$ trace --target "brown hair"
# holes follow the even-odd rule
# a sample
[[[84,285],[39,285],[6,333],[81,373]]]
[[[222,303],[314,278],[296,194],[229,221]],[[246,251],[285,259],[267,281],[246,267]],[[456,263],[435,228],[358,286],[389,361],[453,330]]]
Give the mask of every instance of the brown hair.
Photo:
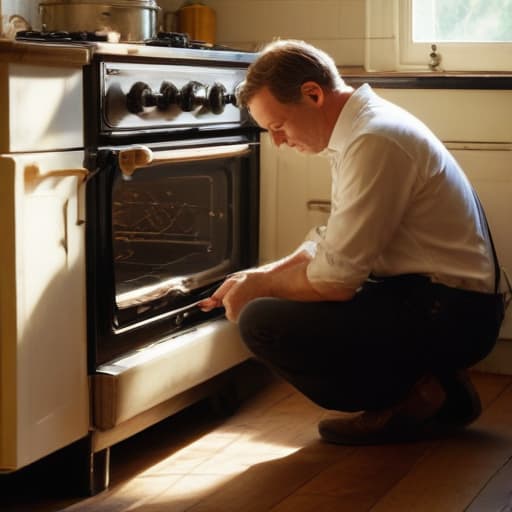
[[[301,97],[301,85],[308,81],[316,82],[323,88],[329,90],[340,89],[345,85],[332,58],[324,52],[302,41],[292,40],[278,40],[267,45],[262,51],[257,60],[250,65],[245,81],[237,89],[237,101],[240,106],[246,107],[248,103],[259,90],[266,86],[277,100],[283,103],[294,103],[299,101]]]

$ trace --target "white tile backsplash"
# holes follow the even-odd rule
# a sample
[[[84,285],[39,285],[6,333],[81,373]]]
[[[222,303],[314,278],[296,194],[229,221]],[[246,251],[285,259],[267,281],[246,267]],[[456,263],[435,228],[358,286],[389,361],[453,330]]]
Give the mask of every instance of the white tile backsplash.
[[[301,39],[316,45],[330,53],[339,65],[363,65],[365,52],[365,0],[206,0],[205,4],[214,9],[217,15],[217,42],[243,49],[258,49],[264,44],[277,38],[292,38]],[[163,12],[175,12],[182,4],[183,0],[158,0]]]
[[[214,9],[217,15],[217,42],[243,49],[258,49],[264,44],[277,38],[292,38],[301,39],[316,45],[329,52],[335,59],[338,65],[363,65],[365,58],[365,0],[206,0],[204,3]],[[1,14],[20,14],[27,18],[34,28],[39,28],[38,0],[0,0]],[[182,0],[157,0],[162,10],[162,21],[168,12],[174,12],[185,2]]]
[[[33,28],[39,28],[39,1],[35,0],[0,0],[0,11],[2,15],[10,16],[16,14],[23,16]]]

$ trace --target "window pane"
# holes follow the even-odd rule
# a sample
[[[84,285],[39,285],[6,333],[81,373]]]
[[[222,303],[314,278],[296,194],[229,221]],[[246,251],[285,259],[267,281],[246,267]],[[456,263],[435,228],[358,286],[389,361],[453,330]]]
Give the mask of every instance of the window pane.
[[[512,0],[413,0],[413,42],[512,42]]]

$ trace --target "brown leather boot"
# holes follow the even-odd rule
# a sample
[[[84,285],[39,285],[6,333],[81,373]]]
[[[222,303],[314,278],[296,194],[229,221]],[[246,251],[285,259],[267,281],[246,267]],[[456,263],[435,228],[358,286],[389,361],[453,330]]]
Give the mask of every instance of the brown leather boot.
[[[446,396],[445,391],[437,379],[432,376],[427,376],[418,381],[403,401],[388,409],[377,411],[365,411],[321,420],[318,426],[320,435],[323,440],[330,443],[348,445],[357,445],[380,444],[414,440],[420,438],[425,424],[436,416],[445,402]]]
[[[438,377],[447,397],[445,403],[436,416],[436,419],[439,423],[456,427],[465,427],[474,421],[481,415],[482,407],[479,395],[471,380],[468,370],[457,370],[455,371]]]

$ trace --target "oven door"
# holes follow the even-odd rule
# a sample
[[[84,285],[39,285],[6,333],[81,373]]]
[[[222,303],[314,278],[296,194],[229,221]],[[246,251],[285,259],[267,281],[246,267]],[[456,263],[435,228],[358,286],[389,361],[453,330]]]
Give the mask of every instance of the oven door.
[[[96,155],[96,170],[87,188],[87,257],[90,370],[94,371],[99,365],[223,314],[220,309],[205,314],[197,308],[196,302],[208,295],[229,274],[257,264],[258,204],[258,143],[241,136],[152,145],[101,148]]]

